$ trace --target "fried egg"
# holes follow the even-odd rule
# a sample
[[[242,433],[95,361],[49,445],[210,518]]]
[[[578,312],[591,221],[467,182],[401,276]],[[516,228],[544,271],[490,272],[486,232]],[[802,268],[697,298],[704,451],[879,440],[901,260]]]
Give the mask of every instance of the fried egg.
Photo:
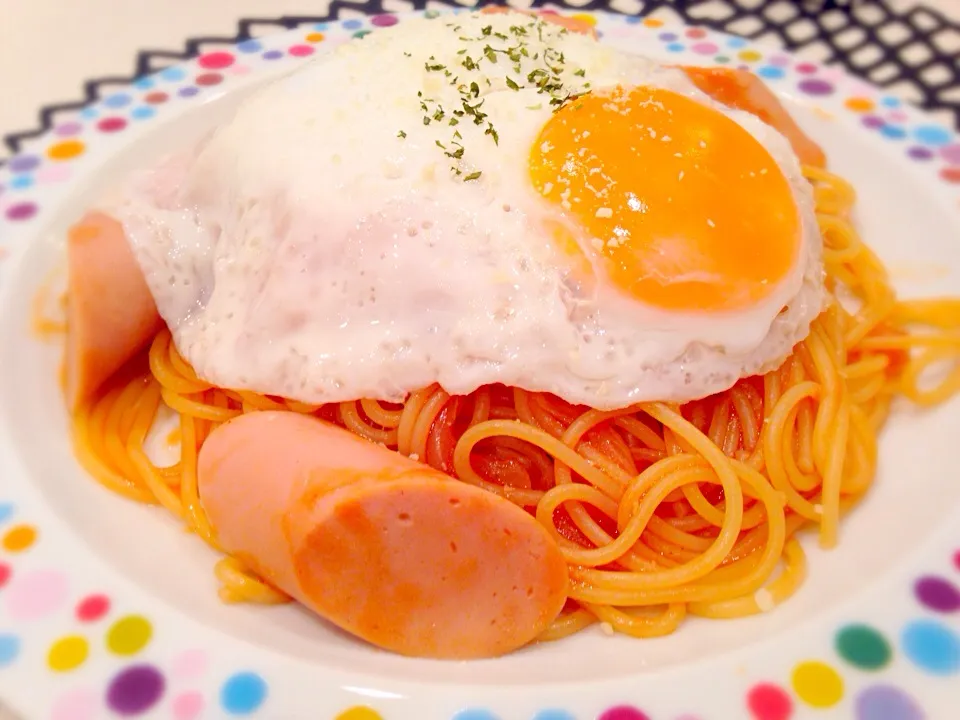
[[[263,392],[315,403],[371,398],[395,401],[435,381],[455,395],[492,383],[554,393],[570,402],[612,409],[644,400],[685,401],[725,390],[740,378],[773,369],[805,335],[824,302],[821,248],[811,190],[786,139],[751,115],[725,107],[697,90],[684,73],[519,13],[455,15],[409,20],[351,42],[260,89],[203,142],[139,174],[105,207],[122,221],[145,277],[180,352],[203,378],[220,386]]]

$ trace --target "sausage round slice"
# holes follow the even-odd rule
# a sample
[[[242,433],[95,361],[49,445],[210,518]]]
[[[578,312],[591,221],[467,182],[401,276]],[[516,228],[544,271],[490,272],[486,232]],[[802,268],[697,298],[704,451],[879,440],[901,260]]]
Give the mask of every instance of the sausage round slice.
[[[162,325],[155,303],[121,225],[117,220],[101,212],[95,211],[88,213],[69,230],[67,242],[68,287],[67,304],[68,329],[66,344],[66,393],[69,409],[74,410],[151,340]]]
[[[531,642],[557,617],[567,597],[567,566],[555,542],[534,518],[512,503],[312,417],[283,412],[251,412],[216,428],[201,448],[198,471],[201,500],[222,547],[327,620],[370,643],[404,655],[438,658],[477,658],[501,655]]]

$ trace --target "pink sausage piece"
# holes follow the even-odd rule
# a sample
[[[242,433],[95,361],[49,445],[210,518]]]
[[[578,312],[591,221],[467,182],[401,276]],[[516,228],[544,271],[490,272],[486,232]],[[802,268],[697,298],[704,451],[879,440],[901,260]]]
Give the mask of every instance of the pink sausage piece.
[[[161,326],[160,316],[120,223],[103,213],[94,211],[87,214],[69,230],[67,243],[68,275],[66,362],[66,393],[69,409],[74,410],[151,340]]]
[[[289,412],[257,412],[241,416],[217,428],[201,447],[198,473],[201,500],[222,547],[327,620],[373,644],[404,655],[437,658],[476,658],[498,656],[530,643],[556,618],[566,601],[567,566],[553,539],[535,519],[512,503],[319,420]]]

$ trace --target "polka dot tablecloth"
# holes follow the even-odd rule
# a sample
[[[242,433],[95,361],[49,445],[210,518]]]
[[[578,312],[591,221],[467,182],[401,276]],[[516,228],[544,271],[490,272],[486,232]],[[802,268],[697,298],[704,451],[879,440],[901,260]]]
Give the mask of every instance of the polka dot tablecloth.
[[[362,695],[347,687],[335,670],[314,669],[312,714],[290,714],[290,699],[306,693],[304,670],[294,671],[292,662],[216,634],[168,610],[91,560],[91,568],[65,564],[60,553],[69,536],[37,520],[44,516],[39,498],[4,498],[5,486],[0,483],[0,689],[13,689],[16,683],[34,682],[36,716],[61,720],[86,720],[103,717],[298,717],[370,720],[414,717],[459,720],[708,720],[737,717],[770,720],[806,717],[851,717],[860,720],[946,719],[942,698],[953,697],[960,718],[960,532],[942,532],[923,562],[890,591],[891,612],[849,607],[782,648],[772,645],[741,655],[705,698],[681,690],[684,682],[668,680],[637,694],[622,684],[600,684],[588,691],[558,688],[537,696],[502,700],[483,690],[438,688],[429,703],[412,712],[401,701],[416,689]],[[124,143],[127,136],[256,75],[292,68],[332,46],[404,20],[384,13],[336,22],[298,22],[286,32],[244,38],[232,45],[205,49],[193,59],[145,74],[124,87],[112,87],[87,106],[56,115],[49,132],[25,145],[0,172],[0,274],[14,236],[26,237],[97,157]],[[950,128],[904,105],[898,97],[848,77],[834,68],[795,59],[787,53],[702,27],[685,27],[665,16],[625,17],[581,12],[578,16],[594,25],[604,41],[625,44],[641,42],[678,61],[750,68],[779,90],[800,96],[823,114],[840,117],[886,144],[960,203],[960,144]]]

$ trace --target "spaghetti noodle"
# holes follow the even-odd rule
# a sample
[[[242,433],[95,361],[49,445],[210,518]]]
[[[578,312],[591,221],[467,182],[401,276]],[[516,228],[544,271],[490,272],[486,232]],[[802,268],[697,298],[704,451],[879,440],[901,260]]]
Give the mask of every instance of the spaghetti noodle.
[[[489,385],[467,396],[451,396],[435,385],[413,392],[400,406],[369,399],[319,406],[212,386],[199,378],[177,352],[166,329],[157,334],[146,358],[131,364],[74,416],[75,451],[86,469],[106,487],[135,501],[160,504],[214,548],[217,539],[206,517],[197,490],[197,452],[214,427],[242,413],[270,409],[312,414],[526,507],[551,531],[568,563],[571,582],[568,607],[541,639],[563,638],[599,620],[605,628],[644,638],[673,632],[688,614],[721,619],[768,611],[791,596],[805,579],[805,556],[796,534],[805,527],[816,527],[823,548],[837,544],[840,517],[870,489],[877,463],[877,435],[898,393],[923,406],[941,402],[960,389],[960,368],[955,367],[936,387],[921,387],[921,377],[932,364],[960,355],[960,300],[897,301],[881,262],[859,238],[848,217],[856,196],[849,184],[834,174],[807,167],[804,173],[814,187],[831,302],[782,367],[765,375],[742,379],[730,390],[682,406],[653,402],[609,412],[574,406],[551,395]],[[288,599],[230,557],[216,567],[224,601],[281,602]],[[157,467],[148,457],[143,445],[163,403],[179,416],[180,461],[169,467]]]

